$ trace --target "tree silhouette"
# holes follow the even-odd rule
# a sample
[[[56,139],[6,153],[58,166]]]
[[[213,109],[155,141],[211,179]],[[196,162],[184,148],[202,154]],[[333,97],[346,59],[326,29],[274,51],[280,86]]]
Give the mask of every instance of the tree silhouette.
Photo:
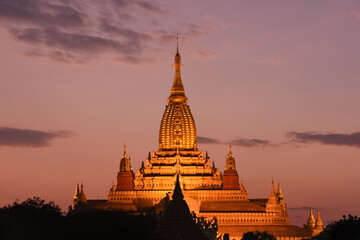
[[[248,232],[243,235],[242,240],[276,240],[276,238],[272,235],[265,231],[266,232],[261,232],[255,231],[257,232]]]
[[[340,220],[328,225],[320,234],[312,238],[314,240],[340,240],[338,239],[345,240],[356,240],[360,239],[360,220],[357,216],[353,216],[349,214],[347,219],[345,215],[343,215],[343,219],[340,219]]]
[[[59,239],[63,237],[58,234],[54,236],[54,233],[62,232],[62,227],[64,226],[65,218],[59,207],[52,202],[47,202],[37,197],[32,197],[21,203],[15,202],[11,205],[6,206],[0,209],[0,239]]]
[[[97,210],[65,215],[61,211],[59,207],[52,202],[47,202],[37,197],[27,199],[27,200],[21,203],[15,202],[11,205],[0,208],[0,240],[12,240],[16,239],[37,240],[61,240],[67,239],[86,240],[99,239],[103,240],[112,239],[142,239],[153,240],[158,239],[155,234],[158,221],[155,215],[144,215],[133,212],[126,213],[118,211],[105,211]]]

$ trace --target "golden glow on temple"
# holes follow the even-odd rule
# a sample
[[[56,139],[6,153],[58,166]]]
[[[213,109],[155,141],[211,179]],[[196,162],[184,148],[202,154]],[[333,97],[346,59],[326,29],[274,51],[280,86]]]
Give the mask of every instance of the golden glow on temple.
[[[83,190],[79,193],[78,188],[74,198],[74,210],[81,207],[105,209],[116,209],[126,211],[153,212],[161,215],[165,208],[165,200],[172,196],[175,186],[175,181],[181,187],[184,198],[190,210],[199,217],[207,219],[217,219],[219,235],[228,233],[232,239],[241,239],[243,233],[250,231],[268,231],[279,239],[288,239],[297,240],[315,235],[322,231],[322,222],[318,213],[316,222],[311,212],[306,228],[301,228],[290,224],[283,193],[279,183],[276,193],[273,181],[271,185],[270,197],[262,199],[250,199],[242,181],[239,185],[239,176],[236,168],[235,159],[230,146],[228,155],[223,157],[226,164],[223,174],[212,164],[209,155],[197,148],[197,138],[195,122],[190,110],[181,77],[181,58],[178,45],[174,60],[175,76],[166,108],[161,121],[159,135],[159,149],[150,153],[139,169],[134,173],[131,167],[131,161],[126,152],[126,145],[120,163],[120,167],[117,177],[117,184],[112,186],[109,192],[107,200],[86,200]],[[80,198],[87,202],[79,206]]]

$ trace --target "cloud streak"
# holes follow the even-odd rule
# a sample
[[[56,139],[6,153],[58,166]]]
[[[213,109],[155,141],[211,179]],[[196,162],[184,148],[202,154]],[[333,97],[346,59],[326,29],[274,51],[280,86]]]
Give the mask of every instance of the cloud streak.
[[[359,147],[360,149],[360,132],[355,132],[350,134],[328,133],[324,134],[315,132],[288,132],[287,135],[288,138],[291,138],[291,142],[300,143],[318,143],[326,145],[345,146]]]
[[[28,147],[37,148],[46,147],[50,146],[50,143],[53,139],[67,137],[74,133],[67,131],[57,131],[51,132],[35,130],[25,129],[21,129],[5,127],[0,127],[0,146],[19,147]]]
[[[256,139],[239,139],[232,141],[231,144],[236,146],[249,147],[264,147],[269,146],[270,142],[268,140]]]
[[[316,208],[308,206],[300,206],[302,207],[297,207],[287,208],[290,210],[297,210],[310,211],[310,209],[317,209],[321,210],[323,208]]]
[[[215,139],[211,138],[198,136],[197,139],[198,139],[198,143],[205,144],[222,144],[221,142]]]
[[[250,147],[265,147],[270,145],[270,143],[268,140],[254,139],[248,139],[241,138],[231,141],[231,144],[235,146]],[[200,137],[199,135],[198,139],[198,143],[203,144],[227,144],[229,143],[220,142],[222,141],[216,139],[205,137]]]

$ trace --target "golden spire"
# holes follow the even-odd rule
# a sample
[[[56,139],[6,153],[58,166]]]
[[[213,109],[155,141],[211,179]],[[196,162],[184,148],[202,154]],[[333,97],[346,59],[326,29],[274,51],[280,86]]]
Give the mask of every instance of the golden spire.
[[[172,198],[174,200],[181,200],[185,197],[184,196],[183,194],[180,186],[179,174],[178,172],[177,176],[174,190]]]
[[[126,149],[126,144],[124,144],[124,147],[123,158],[127,158]]]
[[[307,221],[307,227],[310,228],[314,228],[315,224],[315,220],[312,212],[312,209],[310,209],[310,212],[309,217]]]
[[[225,170],[236,170],[235,160],[231,151],[231,144],[229,144],[229,149],[228,158],[227,156],[226,161]]]
[[[80,194],[79,185],[77,182],[75,193],[74,195],[74,199],[78,198],[79,194]]]
[[[171,104],[172,103],[184,103],[186,104],[188,99],[187,98],[185,95],[185,93],[181,78],[180,67],[182,66],[181,61],[181,57],[179,53],[178,42],[178,34],[177,37],[177,51],[175,55],[174,62],[173,66],[175,66],[175,75],[173,84],[170,95],[168,98],[168,102]]]
[[[276,201],[276,196],[274,184],[274,182],[272,179],[272,184],[270,196],[269,197],[269,202],[271,200]]]
[[[120,172],[130,172],[132,170],[130,161],[131,161],[130,155],[129,158],[126,152],[126,144],[124,144],[124,150],[122,158],[120,161]]]
[[[317,215],[315,224],[315,228],[319,229],[323,229],[323,223],[320,217],[319,210],[317,210]]]
[[[280,200],[281,198],[282,200],[283,196],[281,188],[280,183],[278,183],[278,187],[277,196],[278,196]]]

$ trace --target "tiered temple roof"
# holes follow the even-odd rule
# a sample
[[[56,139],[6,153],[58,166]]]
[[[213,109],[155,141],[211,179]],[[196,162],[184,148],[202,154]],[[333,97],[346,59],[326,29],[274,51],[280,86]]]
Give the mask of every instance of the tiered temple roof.
[[[108,209],[116,209],[125,211],[154,212],[163,216],[171,194],[175,188],[173,197],[177,200],[169,205],[174,213],[178,210],[176,206],[186,207],[202,219],[217,219],[219,235],[229,233],[232,239],[240,239],[243,233],[250,231],[266,231],[280,238],[299,239],[319,233],[322,229],[322,223],[319,213],[316,222],[311,212],[306,228],[301,228],[290,224],[283,193],[279,184],[276,192],[272,181],[270,194],[268,198],[258,199],[248,199],[248,195],[242,180],[239,185],[239,176],[237,171],[235,158],[230,145],[223,174],[211,162],[210,157],[198,148],[195,122],[190,110],[181,77],[180,69],[182,64],[178,46],[174,61],[175,75],[167,105],[161,121],[159,136],[159,149],[150,153],[139,169],[134,173],[131,167],[131,162],[125,147],[117,177],[117,184],[111,187],[107,200],[84,200],[78,188],[74,198],[74,210],[77,203],[86,204],[89,208]],[[171,221],[179,221],[168,215]],[[205,221],[199,221],[200,225]]]

